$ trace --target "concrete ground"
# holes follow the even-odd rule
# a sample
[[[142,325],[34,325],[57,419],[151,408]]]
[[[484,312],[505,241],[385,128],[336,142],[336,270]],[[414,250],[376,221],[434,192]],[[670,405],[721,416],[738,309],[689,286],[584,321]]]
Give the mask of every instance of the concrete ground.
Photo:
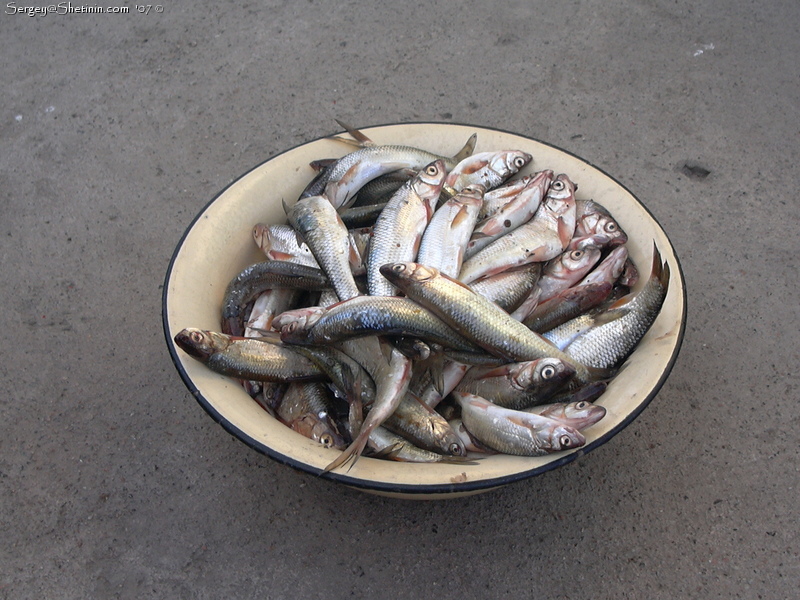
[[[798,251],[800,167],[800,4],[795,2],[590,0],[545,3],[273,2],[167,4],[125,14],[22,14],[23,1],[6,4],[0,19],[0,141],[0,251],[3,269],[0,428],[0,597],[5,598],[601,598],[795,598],[800,587],[798,348]],[[689,311],[684,345],[668,381],[644,413],[612,441],[565,467],[490,493],[440,502],[398,501],[351,490],[277,464],[225,433],[191,397],[169,359],[161,327],[161,286],[173,249],[196,213],[223,187],[253,166],[286,148],[337,131],[336,117],[359,126],[408,121],[448,121],[506,129],[553,143],[599,166],[638,195],[670,235],[685,272]]]

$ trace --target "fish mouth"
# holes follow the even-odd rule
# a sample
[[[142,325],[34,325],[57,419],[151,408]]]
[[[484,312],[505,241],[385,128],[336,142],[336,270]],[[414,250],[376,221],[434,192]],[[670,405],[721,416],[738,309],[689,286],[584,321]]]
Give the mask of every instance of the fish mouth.
[[[202,346],[202,334],[193,330],[185,329],[175,335],[174,340],[176,344],[185,352],[194,358],[201,360],[207,359],[209,355],[208,351]]]

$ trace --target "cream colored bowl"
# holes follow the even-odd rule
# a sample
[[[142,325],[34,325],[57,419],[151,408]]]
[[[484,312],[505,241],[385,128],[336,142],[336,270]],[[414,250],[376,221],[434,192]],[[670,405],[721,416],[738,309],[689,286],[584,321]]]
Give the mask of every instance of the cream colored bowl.
[[[639,286],[649,274],[654,240],[670,269],[669,291],[659,317],[598,402],[608,410],[605,418],[585,431],[587,442],[581,449],[534,458],[499,455],[489,456],[469,465],[400,463],[362,457],[349,471],[321,472],[339,454],[301,436],[273,419],[233,380],[216,374],[175,346],[173,336],[187,326],[219,331],[222,298],[228,282],[246,266],[265,259],[253,242],[251,231],[256,222],[286,222],[281,200],[293,204],[313,174],[308,162],[316,159],[341,156],[353,149],[343,143],[324,138],[295,147],[259,165],[228,186],[201,211],[178,244],[167,273],[163,295],[163,322],[168,347],[175,365],[189,390],[213,419],[246,444],[280,462],[327,479],[373,493],[412,498],[441,498],[480,492],[528,478],[567,463],[606,442],[636,418],[661,388],[678,354],[684,331],[686,305],[684,284],[679,263],[667,235],[644,206],[617,181],[576,156],[536,140],[498,130],[463,125],[416,123],[374,127],[362,130],[377,143],[411,145],[448,156],[456,153],[473,132],[478,134],[476,152],[515,148],[532,153],[533,161],[523,173],[544,169],[567,173],[579,186],[577,198],[594,199],[610,210],[629,236],[628,249],[642,275]]]

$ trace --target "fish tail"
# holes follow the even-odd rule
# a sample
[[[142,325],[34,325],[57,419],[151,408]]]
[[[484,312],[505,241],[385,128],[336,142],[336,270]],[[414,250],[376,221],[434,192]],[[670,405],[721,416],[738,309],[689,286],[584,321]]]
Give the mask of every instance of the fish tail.
[[[465,144],[457,154],[453,156],[454,161],[459,162],[464,159],[472,155],[476,145],[477,141],[477,133],[473,133],[470,137]]]
[[[360,131],[345,123],[338,119],[334,120],[351,135],[353,140],[339,136],[331,136],[330,138],[362,148],[366,147],[375,146],[375,143],[367,136]]]
[[[371,429],[367,430],[363,426],[361,431],[354,441],[333,461],[323,469],[323,473],[326,473],[344,465],[349,462],[348,472],[356,462],[366,446]]]

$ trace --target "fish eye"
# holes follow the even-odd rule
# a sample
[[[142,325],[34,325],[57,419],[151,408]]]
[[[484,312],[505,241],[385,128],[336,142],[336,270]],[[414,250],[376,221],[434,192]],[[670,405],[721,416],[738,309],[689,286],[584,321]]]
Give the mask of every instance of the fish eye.
[[[426,174],[430,176],[436,176],[438,172],[438,168],[434,165],[429,165],[426,170]]]
[[[392,266],[392,271],[399,273],[401,273],[405,270],[406,266],[405,264],[401,263],[396,263],[396,264]]]
[[[561,180],[556,180],[551,184],[551,188],[556,191],[561,191],[565,189],[565,183]]]
[[[202,333],[200,332],[194,331],[196,332],[192,332],[190,336],[191,340],[195,343],[199,343],[203,342],[204,337]]]
[[[298,327],[298,322],[296,321],[292,321],[287,325],[286,330],[288,333],[292,333],[296,331]]]
[[[324,447],[328,448],[332,447],[334,443],[333,438],[333,436],[329,434],[323,434],[320,438],[320,442]]]
[[[570,253],[570,258],[573,260],[578,260],[582,257],[584,253],[583,250],[575,250]]]
[[[454,443],[450,444],[449,448],[449,452],[453,455],[460,455],[464,452],[459,444],[454,442]]]
[[[559,440],[561,447],[570,447],[572,444],[570,437],[566,435],[562,435]]]
[[[521,168],[525,166],[526,162],[524,158],[525,157],[516,157],[513,162],[514,166],[518,167],[516,168]]]
[[[587,407],[589,402],[583,401],[576,403],[576,408],[578,409],[582,409]]]
[[[546,380],[552,378],[556,373],[556,368],[551,365],[547,365],[542,369],[541,374],[542,378]]]
[[[617,226],[616,223],[612,222],[608,222],[605,226],[605,231],[609,232],[613,232],[617,230]]]

